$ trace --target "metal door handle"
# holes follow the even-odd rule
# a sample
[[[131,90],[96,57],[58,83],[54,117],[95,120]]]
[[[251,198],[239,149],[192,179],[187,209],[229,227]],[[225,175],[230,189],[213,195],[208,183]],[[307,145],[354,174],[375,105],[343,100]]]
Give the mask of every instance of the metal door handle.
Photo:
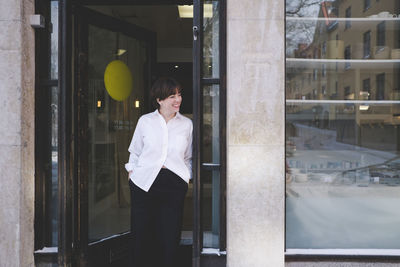
[[[196,41],[199,34],[198,27],[197,26],[193,26],[193,39]]]

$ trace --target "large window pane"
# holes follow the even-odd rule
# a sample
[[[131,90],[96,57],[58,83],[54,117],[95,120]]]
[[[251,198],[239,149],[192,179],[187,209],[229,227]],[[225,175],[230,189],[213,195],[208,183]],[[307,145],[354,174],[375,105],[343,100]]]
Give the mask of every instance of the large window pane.
[[[397,207],[400,203],[400,78],[400,35],[399,31],[400,19],[392,15],[400,13],[400,2],[394,0],[380,1],[310,1],[288,0],[286,4],[286,172],[286,249],[322,249],[333,248],[356,249],[400,249],[400,227],[400,211]]]
[[[144,94],[144,68],[146,61],[146,48],[144,44],[137,40],[126,36],[122,34],[93,26],[89,26],[89,86],[88,90],[89,143],[89,241],[95,241],[116,234],[130,231],[130,191],[128,183],[128,175],[123,165],[129,157],[128,146],[138,119],[143,112]],[[133,89],[128,98],[122,101],[116,101],[110,97],[104,86],[104,72],[108,64],[115,59],[123,61],[131,71],[133,83]]]

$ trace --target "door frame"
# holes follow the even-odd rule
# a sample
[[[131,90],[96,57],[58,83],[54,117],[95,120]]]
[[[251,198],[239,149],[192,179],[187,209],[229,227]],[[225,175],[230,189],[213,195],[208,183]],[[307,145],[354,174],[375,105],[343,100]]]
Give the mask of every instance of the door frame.
[[[87,133],[82,129],[86,122],[78,119],[80,113],[84,112],[84,109],[76,108],[72,111],[72,103],[83,103],[85,94],[82,90],[83,84],[79,84],[78,79],[74,80],[75,93],[72,89],[72,63],[76,71],[87,59],[84,54],[75,53],[73,63],[72,58],[72,47],[78,47],[78,38],[72,41],[73,24],[73,14],[76,14],[77,8],[83,5],[104,4],[111,4],[110,0],[64,0],[59,2],[59,86],[60,90],[59,105],[59,156],[62,160],[59,164],[59,235],[58,262],[60,266],[86,266],[88,257],[87,218],[87,211],[88,207],[87,194],[82,194],[80,188],[87,188],[87,182],[81,179],[85,172],[78,163],[82,159],[78,158],[86,150],[78,144],[86,139],[80,139],[80,137],[87,137]],[[202,86],[206,84],[220,84],[220,144],[221,158],[220,173],[221,177],[220,192],[220,251],[226,250],[226,153],[226,48],[226,0],[220,0],[220,28],[219,32],[220,66],[220,75],[218,79],[207,79],[202,77],[201,69],[202,65],[202,5],[203,1],[197,0],[113,0],[112,5],[127,5],[144,4],[148,5],[165,4],[194,4],[194,10],[193,25],[199,28],[199,38],[197,42],[193,41],[193,100],[194,148],[193,152],[194,198],[194,218],[192,262],[194,267],[205,266],[226,266],[226,256],[202,254],[201,197],[200,175],[201,167],[201,113],[202,109],[201,94]],[[98,21],[107,28],[105,21]],[[75,33],[78,33],[78,29],[74,28]],[[117,20],[109,17],[113,21]]]
[[[226,181],[227,177],[226,138],[226,121],[227,117],[226,108],[226,55],[226,0],[217,0],[219,3],[219,42],[218,46],[219,50],[219,76],[216,78],[205,78],[203,72],[203,23],[204,11],[203,6],[204,0],[193,0],[193,138],[193,205],[194,219],[193,240],[192,267],[208,266],[206,267],[221,266],[226,266]],[[215,249],[211,254],[203,252],[202,199],[202,187],[201,174],[208,170],[220,170],[220,181],[219,204],[220,218],[219,249]],[[220,162],[219,166],[210,166],[202,161],[203,113],[203,87],[207,85],[219,85],[220,94],[219,111],[219,136]]]

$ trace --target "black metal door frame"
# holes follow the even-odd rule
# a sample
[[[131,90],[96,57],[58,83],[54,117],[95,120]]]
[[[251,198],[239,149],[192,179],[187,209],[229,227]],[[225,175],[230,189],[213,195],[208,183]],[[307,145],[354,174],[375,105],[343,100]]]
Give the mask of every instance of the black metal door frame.
[[[205,171],[210,169],[209,165],[216,165],[202,162],[203,110],[203,86],[208,85],[219,85],[220,91],[220,112],[219,116],[220,156],[220,162],[219,166],[212,166],[212,169],[218,169],[220,172],[220,190],[219,194],[220,200],[220,233],[219,238],[220,242],[219,251],[226,251],[226,0],[219,0],[219,55],[220,69],[218,78],[205,78],[203,72],[203,25],[204,10],[203,6],[206,0],[193,0],[193,133],[193,192],[193,206],[194,218],[192,264],[193,267],[208,266],[206,267],[219,266],[226,266],[226,257],[222,256],[202,254],[203,248],[202,206],[202,189],[201,174]]]

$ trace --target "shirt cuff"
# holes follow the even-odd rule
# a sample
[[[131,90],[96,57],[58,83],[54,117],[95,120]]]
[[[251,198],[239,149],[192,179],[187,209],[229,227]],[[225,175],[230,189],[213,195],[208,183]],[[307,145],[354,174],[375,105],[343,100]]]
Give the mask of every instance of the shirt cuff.
[[[132,163],[126,163],[125,166],[125,168],[128,172],[133,171],[134,167],[134,164]]]

